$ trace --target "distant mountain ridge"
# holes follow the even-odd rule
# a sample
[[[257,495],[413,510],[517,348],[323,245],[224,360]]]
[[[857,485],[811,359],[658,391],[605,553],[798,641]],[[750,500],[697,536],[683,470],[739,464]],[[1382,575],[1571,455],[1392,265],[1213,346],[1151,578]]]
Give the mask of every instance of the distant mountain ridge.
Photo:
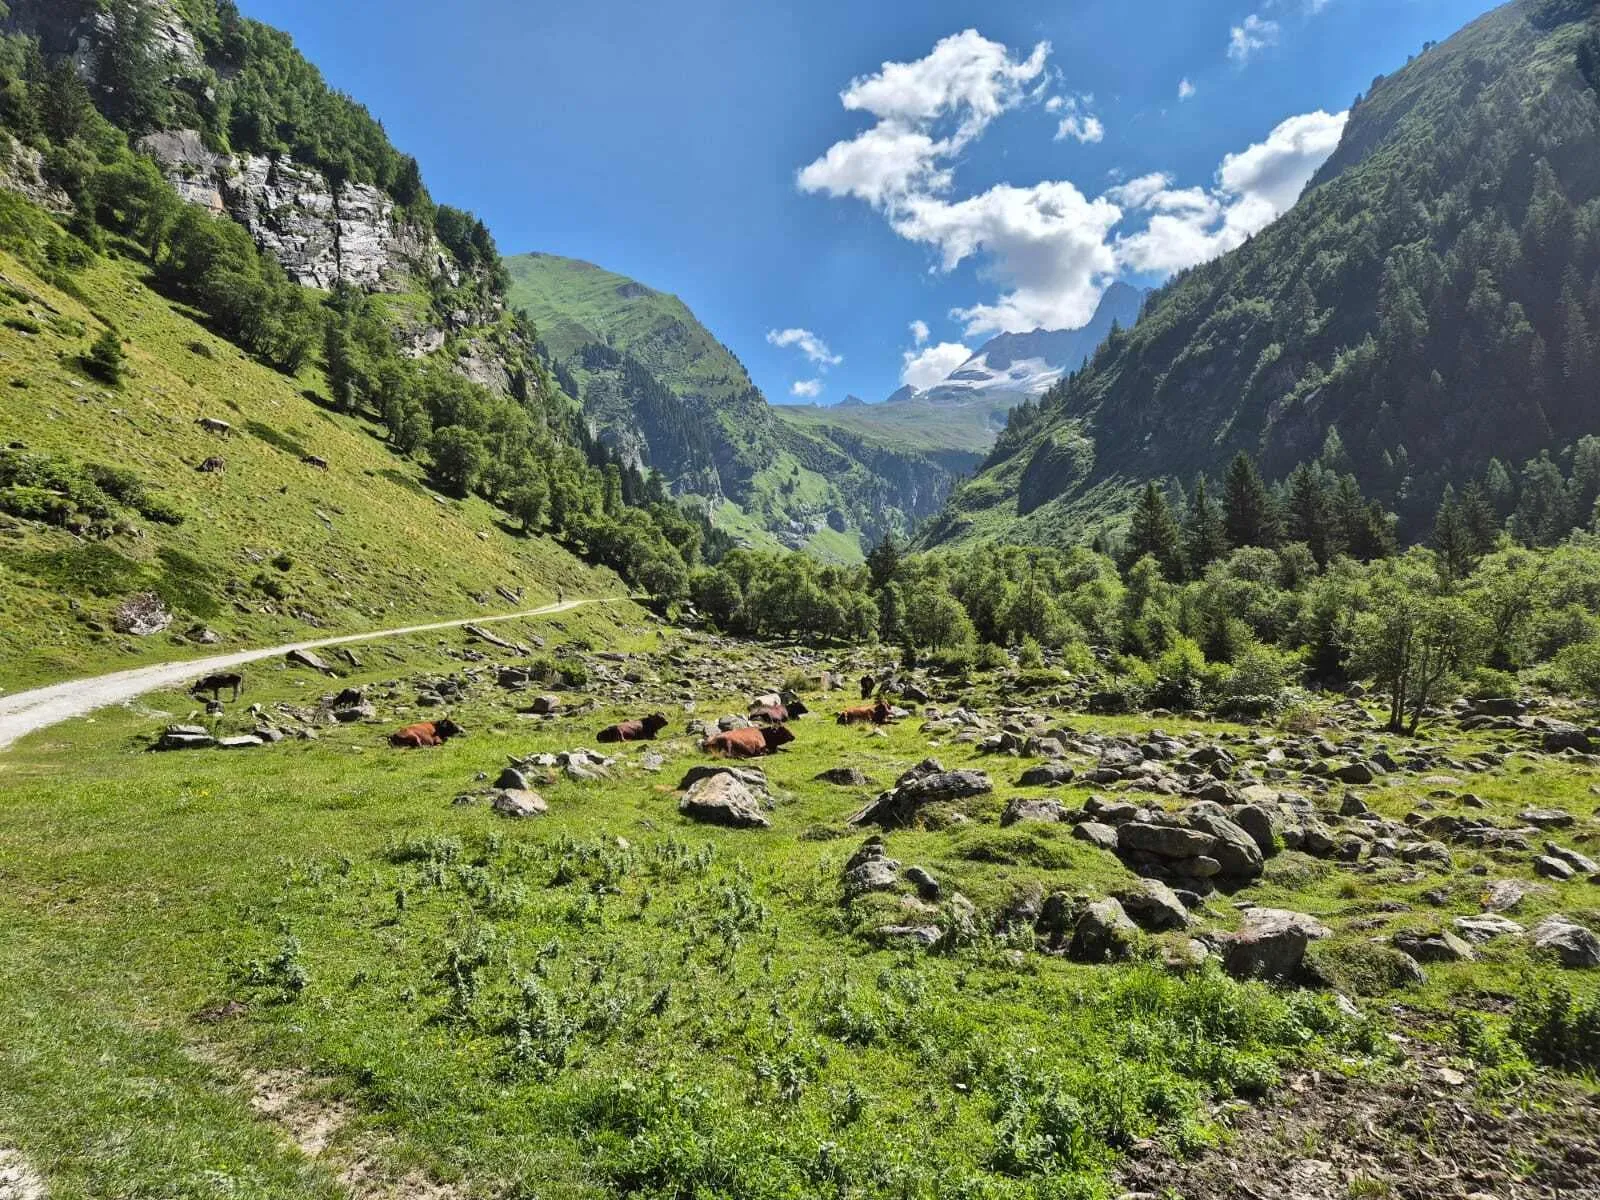
[[[1002,333],[983,345],[971,358],[939,384],[919,395],[933,402],[971,399],[976,392],[1016,397],[1020,400],[1040,396],[1063,377],[1082,368],[1115,328],[1129,328],[1137,322],[1146,294],[1123,281],[1112,282],[1102,297],[1090,322],[1078,329],[1051,331],[1040,329],[1027,333]]]
[[[671,491],[703,498],[718,525],[751,544],[775,543],[849,561],[861,557],[862,545],[892,531],[903,536],[939,510],[958,474],[976,465],[976,456],[965,452],[950,462],[924,453],[922,448],[835,421],[790,420],[784,406],[770,406],[737,357],[700,322],[680,298],[594,264],[555,255],[537,253],[506,258],[511,304],[532,319],[553,356],[558,377],[579,395],[592,432],[633,464],[659,472]]]

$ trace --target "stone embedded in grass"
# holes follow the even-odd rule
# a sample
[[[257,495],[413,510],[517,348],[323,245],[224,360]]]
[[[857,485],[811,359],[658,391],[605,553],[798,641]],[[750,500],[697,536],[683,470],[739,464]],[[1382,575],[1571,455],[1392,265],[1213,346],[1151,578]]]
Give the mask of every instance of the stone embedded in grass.
[[[679,812],[693,820],[733,828],[769,828],[771,823],[761,809],[760,801],[747,785],[734,775],[725,772],[708,776],[695,782],[680,801]]]
[[[1571,880],[1577,874],[1571,864],[1554,856],[1542,855],[1534,858],[1532,864],[1533,871],[1542,877],[1562,882]]]
[[[1552,914],[1534,927],[1529,936],[1535,949],[1554,954],[1563,967],[1577,969],[1589,969],[1600,967],[1600,939],[1594,932],[1561,914]]]
[[[927,804],[964,799],[992,792],[994,786],[986,772],[972,770],[946,771],[936,760],[927,759],[901,776],[895,787],[882,794],[870,804],[850,818],[851,825],[876,824],[887,828],[908,824],[915,816],[918,809]]]
[[[1059,823],[1067,820],[1067,810],[1059,801],[1018,798],[1014,798],[1007,805],[1000,819],[1000,826],[1006,827],[1025,822]]]
[[[738,767],[721,764],[696,764],[687,771],[678,785],[678,790],[689,790],[701,781],[720,775],[728,775],[738,780],[754,793],[765,796],[770,788],[764,770],[754,767]]]
[[[1542,740],[1542,748],[1548,753],[1560,753],[1566,751],[1573,751],[1581,753],[1591,753],[1594,749],[1594,742],[1585,731],[1576,726],[1559,723],[1556,727],[1545,733]]]
[[[537,792],[524,788],[497,788],[491,795],[491,807],[497,813],[510,818],[521,819],[542,815],[548,811],[548,804]]]
[[[1576,818],[1570,813],[1560,809],[1528,809],[1518,813],[1518,819],[1526,824],[1543,829],[1568,828],[1576,823]]]
[[[854,767],[841,766],[825,770],[814,777],[814,781],[837,786],[850,786],[861,787],[870,785],[870,780],[862,771]]]
[[[1545,852],[1551,857],[1567,864],[1577,872],[1587,875],[1593,875],[1600,872],[1600,864],[1575,850],[1563,847],[1556,843],[1547,841],[1545,845]]]
[[[1547,887],[1515,879],[1500,879],[1489,884],[1482,899],[1482,906],[1486,911],[1500,913],[1516,911],[1526,897],[1541,891],[1549,892]]]
[[[1223,965],[1228,972],[1238,978],[1289,979],[1300,969],[1308,943],[1331,936],[1331,931],[1319,921],[1306,914],[1274,908],[1253,908],[1244,913],[1244,924],[1241,930],[1221,936]]]
[[[1447,931],[1437,931],[1430,933],[1409,932],[1396,934],[1393,940],[1394,947],[1421,963],[1472,961],[1477,957],[1470,945],[1460,937]]]
[[[1478,916],[1464,916],[1455,918],[1452,924],[1461,937],[1472,943],[1483,944],[1502,936],[1519,936],[1525,933],[1525,927],[1498,914],[1485,914]]]
[[[1072,837],[1078,840],[1084,841],[1103,850],[1114,852],[1118,846],[1118,832],[1116,827],[1096,821],[1086,821],[1073,826]]]
[[[151,749],[162,752],[214,748],[217,744],[217,740],[204,726],[176,725],[165,730]]]
[[[1137,886],[1118,892],[1116,898],[1130,918],[1143,929],[1154,932],[1187,928],[1190,921],[1187,909],[1170,887],[1156,880],[1141,880]]]
[[[1055,787],[1069,783],[1075,778],[1075,772],[1072,767],[1059,763],[1051,762],[1031,768],[1022,774],[1018,782],[1019,787]]]
[[[904,879],[915,887],[920,898],[926,901],[935,902],[940,898],[942,891],[941,883],[925,869],[916,865],[906,868]]]
[[[266,744],[263,738],[255,734],[218,738],[216,744],[218,749],[242,749],[258,747]]]
[[[1089,905],[1078,919],[1068,951],[1071,957],[1081,962],[1100,963],[1125,960],[1131,953],[1133,940],[1139,929],[1116,899],[1108,898]]]

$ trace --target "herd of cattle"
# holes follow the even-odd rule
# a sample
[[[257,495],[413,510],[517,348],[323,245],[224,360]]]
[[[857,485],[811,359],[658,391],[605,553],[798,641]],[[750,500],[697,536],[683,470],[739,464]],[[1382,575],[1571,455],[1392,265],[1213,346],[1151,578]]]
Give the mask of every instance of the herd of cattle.
[[[753,758],[767,756],[796,740],[788,723],[809,713],[807,706],[791,692],[758,697],[748,713],[749,725],[711,733],[700,742],[703,752],[726,758]],[[461,736],[466,732],[450,718],[407,725],[388,736],[390,746],[402,749],[419,749],[440,746],[453,737]],[[653,740],[671,723],[665,714],[657,713],[622,721],[597,731],[597,742],[608,744]],[[836,714],[836,722],[843,726],[865,724],[880,726],[893,722],[894,710],[880,697],[874,703],[846,708]],[[223,690],[229,690],[236,701],[242,691],[243,677],[236,673],[220,673],[206,676],[191,685],[190,693],[198,697],[210,692],[214,706]],[[871,694],[863,680],[863,695]]]
[[[808,714],[808,708],[797,698],[787,694],[781,697],[762,697],[749,713],[750,725],[712,733],[701,741],[702,750],[714,756],[733,758],[753,758],[767,756],[796,740],[788,722]],[[611,744],[654,740],[671,723],[665,714],[656,713],[607,726],[596,734],[598,743]],[[412,724],[392,734],[389,741],[395,748],[424,748],[438,745],[465,732],[450,719]],[[881,699],[871,705],[847,708],[838,713],[835,721],[841,725],[870,724],[881,726],[893,721],[893,710]]]

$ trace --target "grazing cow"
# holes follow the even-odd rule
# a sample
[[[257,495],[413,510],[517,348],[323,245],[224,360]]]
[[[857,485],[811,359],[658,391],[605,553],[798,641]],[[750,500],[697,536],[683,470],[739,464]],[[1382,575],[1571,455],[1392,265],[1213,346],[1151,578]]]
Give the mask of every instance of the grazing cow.
[[[320,456],[308,454],[302,458],[302,462],[306,465],[325,471],[329,470],[329,465],[327,461]]]
[[[790,720],[801,717],[809,711],[803,702],[796,700],[789,704],[765,705],[753,708],[748,715],[750,720],[766,724],[783,724]]]
[[[736,758],[755,758],[775,753],[778,748],[795,740],[794,734],[784,725],[775,725],[757,728],[736,729],[711,735],[702,744],[703,750],[714,755]]]
[[[846,725],[871,723],[879,726],[889,723],[891,713],[886,701],[880,699],[873,705],[848,708],[839,713],[836,720],[839,725]]]
[[[217,673],[199,679],[190,688],[191,694],[197,696],[203,693],[210,692],[214,700],[220,699],[220,692],[225,689],[231,689],[232,699],[237,700],[242,690],[243,678],[239,673]]]
[[[464,735],[464,731],[448,717],[435,722],[423,722],[404,727],[390,736],[389,741],[390,745],[397,748],[419,748],[439,746],[452,737]]]
[[[215,418],[203,417],[198,419],[196,423],[207,432],[226,437],[231,436],[232,427],[228,422]]]
[[[196,469],[203,473],[223,473],[226,468],[225,460],[219,456],[211,456],[204,460]]]
[[[646,740],[654,740],[658,733],[669,725],[669,720],[665,715],[658,713],[643,718],[628,720],[605,728],[596,735],[599,743],[619,743]]]

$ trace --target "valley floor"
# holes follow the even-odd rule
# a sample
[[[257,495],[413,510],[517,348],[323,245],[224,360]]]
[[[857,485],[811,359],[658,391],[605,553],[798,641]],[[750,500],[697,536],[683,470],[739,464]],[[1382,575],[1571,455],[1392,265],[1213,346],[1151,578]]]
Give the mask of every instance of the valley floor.
[[[1443,718],[1418,742],[1379,735],[1360,704],[1324,705],[1315,728],[1238,727],[1189,717],[1089,717],[1071,680],[1053,672],[902,681],[928,691],[917,712],[881,729],[832,721],[875,654],[732,642],[666,627],[629,606],[589,606],[496,625],[521,656],[445,628],[372,644],[337,682],[268,660],[247,666],[247,694],[208,728],[225,736],[269,728],[282,739],[244,749],[146,753],[170,724],[209,722],[181,692],[165,691],[31,734],[0,757],[0,1197],[23,1197],[947,1197],[1600,1197],[1600,1125],[1592,1082],[1541,1063],[1567,1046],[1559,1019],[1529,1005],[1562,989],[1593,1014],[1600,971],[1568,967],[1532,944],[1553,916],[1600,925],[1595,874],[1549,867],[1546,841],[1580,860],[1600,845],[1594,757],[1546,748],[1547,718]],[[1227,811],[1269,810],[1277,837],[1255,877],[1177,887],[1184,909],[1152,921],[1128,858],[1091,840],[1130,823],[1159,826],[1203,793]],[[749,828],[701,823],[679,808],[687,774],[711,764],[691,731],[787,684],[815,710],[791,724],[797,740],[746,778]],[[1237,981],[1219,967],[1262,908],[1293,910],[1324,926],[1291,984]],[[432,751],[391,750],[389,731],[448,713],[468,734]],[[658,742],[597,746],[599,728],[656,709],[671,719]],[[851,824],[884,791],[925,800],[908,827]],[[1090,907],[1115,894],[1148,928],[1086,936]],[[931,755],[953,775],[934,788],[890,787]]]

